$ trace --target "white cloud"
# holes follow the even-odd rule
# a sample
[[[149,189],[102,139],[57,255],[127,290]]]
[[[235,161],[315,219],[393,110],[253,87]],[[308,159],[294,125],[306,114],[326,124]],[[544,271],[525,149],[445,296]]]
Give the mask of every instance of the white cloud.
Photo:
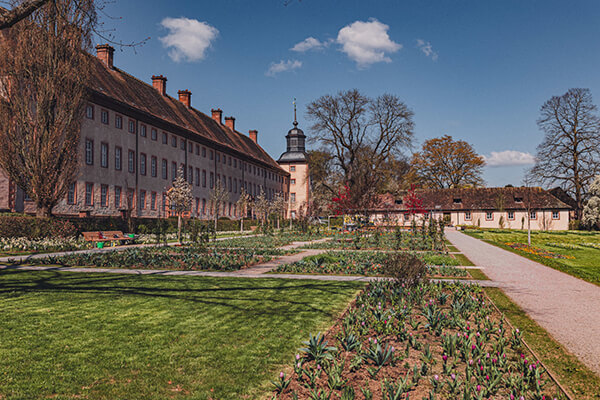
[[[494,167],[513,166],[517,166],[530,165],[535,163],[535,156],[529,153],[512,150],[505,150],[507,151],[496,152],[492,151],[490,156],[484,156],[487,166]]]
[[[205,22],[200,21],[183,17],[177,18],[166,17],[161,22],[161,26],[168,29],[169,33],[166,36],[159,38],[163,46],[170,49],[168,54],[174,62],[186,61],[199,61],[204,59],[206,50],[209,48],[220,32],[214,27]]]
[[[309,50],[321,50],[329,45],[330,41],[325,41],[323,42],[313,37],[309,37],[304,40],[300,42],[293,46],[290,50],[297,52],[305,52]]]
[[[336,42],[342,46],[340,51],[344,52],[349,58],[356,62],[359,68],[364,68],[374,63],[383,62],[392,62],[388,55],[389,53],[393,53],[401,49],[403,45],[393,42],[387,33],[389,26],[380,22],[374,18],[366,22],[360,21],[356,21],[344,27],[338,33]]]
[[[288,60],[286,61],[282,60],[277,63],[271,63],[271,64],[265,75],[270,76],[274,76],[279,73],[294,70],[299,68],[302,66],[302,62],[297,60]]]
[[[425,56],[430,57],[433,61],[437,61],[438,57],[438,53],[434,51],[432,46],[430,42],[427,42],[421,39],[416,39],[417,44],[417,48],[418,48],[422,51]]]

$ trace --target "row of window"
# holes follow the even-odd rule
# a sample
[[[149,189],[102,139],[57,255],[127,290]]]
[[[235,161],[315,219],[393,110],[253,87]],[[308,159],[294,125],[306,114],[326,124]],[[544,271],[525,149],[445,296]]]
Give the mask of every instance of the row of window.
[[[112,198],[113,206],[117,210],[135,208],[135,193],[134,189],[128,189],[125,194],[121,186],[113,186]],[[158,206],[157,192],[151,191],[149,195],[146,190],[140,190],[138,198],[140,210],[157,210]],[[85,182],[84,205],[88,207],[94,207],[96,204],[95,191],[97,186],[90,182]],[[108,208],[111,201],[109,191],[109,186],[102,183],[99,187],[99,206],[102,208]],[[219,215],[238,216],[236,204],[224,202],[219,207],[218,211]],[[207,202],[205,198],[196,198],[195,205],[195,211],[196,215],[203,216],[207,215]],[[67,204],[77,204],[77,192],[76,183],[72,183],[69,187],[67,194]],[[168,209],[166,193],[162,193],[162,200],[161,207],[163,212]]]
[[[490,221],[494,220],[494,215],[495,213],[491,211],[487,211],[485,216],[485,220]],[[507,220],[512,221],[515,219],[515,211],[507,211]],[[552,213],[552,220],[556,220],[560,219],[560,215],[559,211],[553,210]],[[537,210],[530,210],[530,220],[537,220]],[[466,210],[465,215],[465,220],[470,221],[472,218],[471,212]]]
[[[245,172],[251,173],[279,183],[284,183],[284,178],[279,175],[260,167],[243,162],[234,157],[214,151],[211,148],[207,153],[207,148],[196,143],[195,148],[196,155],[206,158],[208,153],[209,160],[214,160],[215,156],[218,163],[222,163],[236,169],[245,169]],[[191,141],[187,141],[187,146],[185,139],[179,138],[175,135],[171,135],[171,146],[176,148],[179,142],[181,150],[186,150],[186,146],[190,154],[194,152],[194,145]],[[101,109],[101,115],[100,122],[106,125],[110,125],[109,111],[105,109]],[[91,103],[86,106],[86,117],[93,120],[94,119],[95,109]],[[123,129],[123,117],[115,112],[115,127],[119,129]],[[129,118],[128,125],[128,132],[136,134],[136,121]],[[147,137],[147,126],[141,123],[139,132],[141,137]],[[150,128],[150,135],[152,140],[157,141],[158,133],[156,128]],[[168,144],[168,133],[162,131],[162,144]]]

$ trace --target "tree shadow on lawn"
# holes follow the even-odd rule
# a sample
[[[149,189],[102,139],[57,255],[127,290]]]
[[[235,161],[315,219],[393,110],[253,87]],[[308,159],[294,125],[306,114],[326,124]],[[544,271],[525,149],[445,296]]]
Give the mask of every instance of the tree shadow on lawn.
[[[331,315],[330,301],[321,301],[316,305],[313,296],[305,296],[317,292],[322,299],[329,299],[360,288],[362,284],[351,282],[297,281],[290,281],[279,279],[260,279],[224,277],[202,277],[112,274],[47,271],[5,270],[0,271],[0,297],[18,297],[29,293],[76,294],[90,294],[161,298],[168,300],[177,300],[211,306],[223,306],[242,312],[246,315],[263,314],[266,310],[283,316],[296,314],[298,309]]]

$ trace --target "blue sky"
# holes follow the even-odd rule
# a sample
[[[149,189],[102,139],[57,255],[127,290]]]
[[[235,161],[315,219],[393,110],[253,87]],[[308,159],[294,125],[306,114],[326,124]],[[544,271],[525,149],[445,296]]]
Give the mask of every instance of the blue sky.
[[[256,128],[259,132],[259,143],[276,159],[285,148],[285,135],[293,120],[292,101],[297,98],[300,126],[310,135],[304,113],[306,104],[322,95],[356,87],[371,97],[387,92],[399,96],[415,113],[415,136],[417,148],[427,139],[447,134],[469,142],[495,166],[487,166],[484,175],[488,185],[520,184],[525,166],[518,163],[530,161],[542,136],[536,125],[540,106],[553,95],[560,95],[572,87],[587,87],[600,99],[600,1],[506,0],[499,1],[465,0],[370,0],[290,0],[286,6],[284,0],[249,1],[245,0],[197,1],[120,0],[107,6],[104,29],[125,43],[150,38],[144,45],[115,51],[115,65],[148,82],[153,74],[162,74],[168,77],[167,90],[174,97],[179,89],[192,90],[192,106],[209,114],[211,108],[222,107],[225,116],[236,116],[236,128],[242,132]]]

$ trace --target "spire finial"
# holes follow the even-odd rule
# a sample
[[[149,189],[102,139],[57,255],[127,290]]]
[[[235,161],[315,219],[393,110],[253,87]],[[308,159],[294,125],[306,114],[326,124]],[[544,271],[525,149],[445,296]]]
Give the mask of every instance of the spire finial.
[[[294,120],[293,125],[296,126],[298,125],[296,113],[296,99],[295,97],[293,102],[294,108]]]

